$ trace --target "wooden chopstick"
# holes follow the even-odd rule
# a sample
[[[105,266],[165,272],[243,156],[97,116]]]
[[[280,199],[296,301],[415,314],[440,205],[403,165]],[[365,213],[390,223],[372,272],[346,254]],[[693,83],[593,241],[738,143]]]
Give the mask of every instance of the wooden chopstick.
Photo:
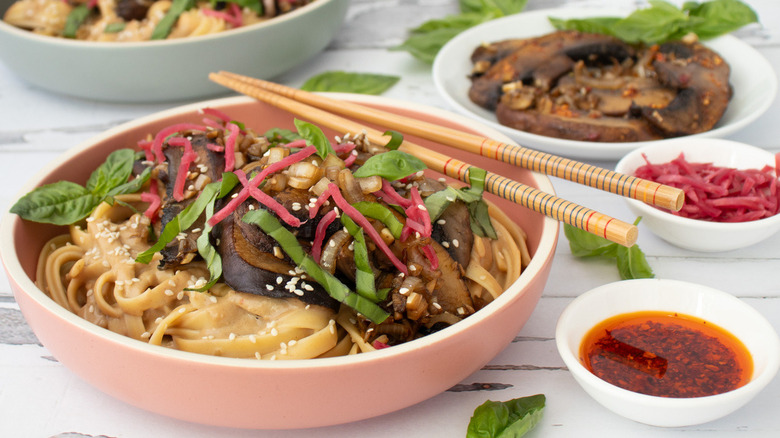
[[[498,196],[560,221],[628,247],[635,243],[638,233],[636,226],[619,220],[491,172],[487,172],[485,183],[485,190]],[[212,81],[231,89],[307,119],[311,122],[343,132],[359,133],[363,132],[372,143],[383,144],[387,142],[387,136],[381,132],[361,124],[309,105],[257,87],[244,81],[218,73],[212,73],[208,76]],[[433,170],[468,183],[470,165],[464,162],[404,140],[399,149],[417,157]]]
[[[676,188],[576,161],[512,144],[504,143],[477,135],[372,108],[355,103],[341,101],[275,83],[226,72],[220,74],[325,110],[380,125],[391,123],[395,127],[404,129],[405,133],[434,141],[514,165],[557,177],[675,211],[679,211],[684,203],[684,192]]]

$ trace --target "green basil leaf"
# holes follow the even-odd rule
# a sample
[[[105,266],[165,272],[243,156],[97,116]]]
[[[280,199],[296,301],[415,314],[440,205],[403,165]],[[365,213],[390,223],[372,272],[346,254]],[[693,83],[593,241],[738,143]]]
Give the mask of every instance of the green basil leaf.
[[[440,50],[447,42],[463,31],[471,27],[475,26],[495,17],[492,16],[488,17],[478,14],[464,14],[462,15],[450,16],[440,20],[432,20],[411,31],[411,35],[399,46],[391,47],[390,50],[397,51],[406,51],[414,57],[426,63],[432,63]]]
[[[392,150],[387,152],[375,155],[371,157],[359,168],[354,172],[354,176],[360,178],[378,175],[389,181],[395,181],[426,169],[425,164],[419,159],[407,153],[396,150]]]
[[[708,39],[732,32],[748,24],[758,22],[758,17],[755,11],[745,4],[737,0],[716,0],[701,3],[691,2],[686,2],[683,6],[683,10],[688,11],[690,15],[701,18],[701,22],[692,26],[690,30],[698,35],[700,39]]]
[[[25,220],[58,225],[67,225],[72,224],[87,217],[91,212],[102,200],[103,196],[95,194],[78,184],[67,181],[60,181],[55,183],[39,187],[22,197],[11,207],[10,212],[18,215]]]
[[[645,255],[637,245],[628,248],[621,245],[616,245],[616,255],[617,265],[620,276],[622,280],[630,279],[649,278],[653,278],[654,274],[646,259]]]
[[[514,399],[505,402],[487,401],[475,409],[468,426],[466,438],[520,438],[537,425],[542,416],[546,399],[542,393],[532,396]]]
[[[462,12],[472,12],[485,13],[494,11],[498,11],[504,15],[509,15],[521,12],[525,7],[527,3],[527,0],[460,0],[459,3]]]
[[[488,206],[484,199],[481,199],[476,202],[468,204],[468,208],[470,215],[470,223],[472,232],[481,237],[487,237],[496,240],[498,235],[492,225],[491,219],[488,213]]]
[[[126,23],[122,22],[113,22],[115,23],[110,23],[105,26],[104,28],[104,32],[109,34],[112,33],[116,33],[120,32],[124,30],[126,26]]]
[[[298,134],[303,138],[307,140],[307,142],[314,145],[319,156],[324,159],[329,154],[336,154],[329,141],[321,129],[315,125],[298,119],[294,119],[294,123],[298,131]]]
[[[132,172],[136,152],[131,149],[120,149],[111,153],[101,165],[92,172],[86,184],[86,189],[98,195],[105,195],[112,189],[127,182]]]
[[[687,2],[679,9],[666,1],[658,0],[650,0],[650,7],[636,10],[626,17],[602,17],[566,20],[552,18],[548,19],[556,29],[564,29],[598,33],[610,35],[630,43],[661,43],[666,41],[677,40],[689,33],[693,32],[702,40],[713,38],[733,31],[747,24],[759,21],[756,13],[748,6],[738,0],[715,0],[703,2]]]
[[[143,186],[151,177],[151,167],[146,167],[142,173],[135,178],[123,184],[121,184],[109,190],[106,196],[111,197],[124,194],[135,193],[141,190]]]
[[[277,146],[281,144],[286,144],[303,138],[297,133],[290,130],[278,128],[272,128],[263,135],[268,139],[272,146]]]
[[[212,228],[208,223],[214,211],[215,203],[211,202],[206,206],[205,213],[205,223],[202,233],[198,238],[196,242],[198,252],[206,263],[210,276],[209,282],[200,288],[192,289],[201,292],[209,290],[219,279],[222,275],[222,260],[216,248],[211,244],[210,233]]]
[[[637,10],[624,19],[616,22],[613,27],[613,32],[619,39],[631,43],[654,43],[664,41],[671,35],[677,34],[680,30],[686,28],[690,17],[684,12],[673,5],[664,1],[650,1],[651,7]]]
[[[353,73],[341,71],[330,71],[319,74],[308,79],[301,87],[301,89],[312,92],[340,92],[355,93],[373,95],[379,95],[383,93],[394,85],[400,80],[399,76],[368,73]]]
[[[396,150],[400,147],[404,140],[403,135],[397,131],[389,130],[385,132],[384,131],[384,135],[389,135],[391,138],[385,146],[388,150]]]
[[[614,257],[616,253],[616,248],[618,245],[602,237],[593,234],[589,232],[564,223],[564,233],[568,240],[570,249],[572,253],[575,257],[594,257],[601,256]]]
[[[83,23],[89,15],[91,11],[86,4],[80,4],[72,9],[66,18],[66,22],[63,31],[63,37],[68,38],[75,38],[78,29]]]
[[[181,14],[195,6],[195,0],[173,0],[170,8],[166,14],[155,27],[150,38],[152,40],[161,40],[167,38],[178,19]]]
[[[571,19],[565,20],[552,17],[547,17],[553,27],[559,30],[573,30],[586,33],[595,33],[608,35],[612,35],[612,29],[616,22],[621,19],[617,17],[599,17],[584,19]]]

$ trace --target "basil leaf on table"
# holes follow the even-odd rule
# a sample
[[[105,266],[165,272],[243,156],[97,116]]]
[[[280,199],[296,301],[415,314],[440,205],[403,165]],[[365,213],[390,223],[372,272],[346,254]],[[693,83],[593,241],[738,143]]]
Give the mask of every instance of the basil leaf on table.
[[[432,63],[440,49],[449,41],[464,30],[493,19],[521,12],[525,7],[528,0],[459,0],[461,13],[447,16],[441,19],[435,19],[427,21],[421,25],[409,31],[410,35],[401,45],[389,49],[406,51],[416,58],[428,63]]]
[[[756,13],[747,5],[738,0],[715,0],[699,3],[691,1],[679,8],[663,0],[650,0],[650,7],[636,10],[626,17],[601,17],[564,20],[552,17],[548,18],[554,28],[561,30],[573,30],[610,35],[630,43],[660,43],[673,40],[678,40],[690,33],[694,33],[702,40],[713,38],[736,30],[745,25],[759,21]]]
[[[514,399],[505,402],[487,401],[476,408],[470,420],[467,431],[467,438],[520,438],[537,425],[542,416],[546,399],[542,393],[537,395]]]
[[[298,134],[308,142],[314,145],[319,156],[324,159],[328,154],[336,154],[329,141],[321,129],[315,125],[298,119],[294,119],[294,123],[298,131]]]
[[[574,256],[583,258],[596,257],[610,258],[615,259],[619,274],[622,279],[654,278],[654,274],[644,254],[636,243],[631,247],[625,247],[601,237],[564,223],[564,233],[568,240],[571,252]],[[638,225],[641,220],[641,216],[635,220],[634,225]]]
[[[343,92],[374,95],[379,95],[383,93],[394,85],[400,80],[399,76],[368,73],[355,73],[340,71],[329,71],[314,76],[308,79],[301,87],[302,90],[313,92]]]
[[[354,176],[358,178],[373,176],[378,175],[389,181],[395,181],[413,174],[426,168],[425,164],[419,159],[407,153],[396,150],[392,150],[387,152],[375,155],[371,157],[358,169],[354,172]]]

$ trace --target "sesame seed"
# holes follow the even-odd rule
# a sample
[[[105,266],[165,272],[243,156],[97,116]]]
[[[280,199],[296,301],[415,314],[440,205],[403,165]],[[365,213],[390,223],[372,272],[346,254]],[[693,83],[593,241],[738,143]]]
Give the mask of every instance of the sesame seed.
[[[274,290],[274,286],[269,284],[268,285],[267,283],[266,288],[268,291],[272,291]]]
[[[164,291],[165,295],[169,296],[173,296],[174,294],[174,292],[172,290],[168,289]]]
[[[236,338],[236,334],[234,333],[230,333],[229,336],[229,340],[235,340]]]
[[[278,336],[278,330],[276,328],[272,328],[271,331],[271,335],[274,336]]]
[[[180,300],[182,300],[184,296],[184,291],[180,291],[177,295],[177,299]]]
[[[453,246],[457,248],[458,246],[459,248],[459,243],[458,239],[453,239],[452,242]]]
[[[442,225],[446,224],[446,220],[444,219],[439,219],[438,221],[437,219],[437,224]]]
[[[259,352],[255,352],[255,355],[256,359],[260,360],[261,358],[261,354]]]

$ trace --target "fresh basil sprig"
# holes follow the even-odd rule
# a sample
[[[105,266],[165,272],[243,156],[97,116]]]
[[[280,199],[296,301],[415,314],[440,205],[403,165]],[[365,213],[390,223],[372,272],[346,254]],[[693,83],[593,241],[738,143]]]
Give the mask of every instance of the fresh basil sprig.
[[[496,239],[497,235],[490,219],[487,205],[482,197],[486,175],[487,172],[483,169],[471,166],[469,169],[469,186],[456,189],[450,186],[427,197],[424,202],[432,221],[436,220],[453,201],[460,200],[466,204],[469,210],[471,227],[473,233],[479,236]]]
[[[487,401],[475,409],[468,426],[466,438],[520,438],[535,427],[541,419],[545,405],[546,398],[542,393],[536,395],[514,399],[505,402]]]
[[[393,86],[400,80],[400,76],[369,73],[359,73],[339,71],[329,71],[314,76],[308,79],[301,87],[302,90],[313,92],[338,92],[355,93],[373,95],[380,95]]]
[[[329,141],[322,130],[315,125],[298,119],[294,119],[294,124],[298,130],[298,134],[309,143],[315,146],[318,155],[324,159],[328,154],[336,154]]]
[[[395,130],[389,130],[384,132],[384,136],[390,136],[391,138],[385,146],[389,150],[396,150],[400,147],[404,140],[403,135]]]
[[[644,254],[637,244],[630,247],[623,246],[570,225],[564,223],[564,233],[568,240],[571,252],[576,257],[587,258],[594,257],[615,258],[620,278],[622,279],[654,278],[654,274]],[[633,224],[637,225],[641,220],[641,216]]]
[[[636,10],[625,18],[615,17],[601,17],[566,20],[550,17],[551,24],[557,29],[573,30],[610,35],[629,43],[661,43],[667,41],[678,40],[690,33],[694,33],[702,40],[713,38],[736,30],[747,24],[757,22],[757,14],[747,5],[738,0],[713,0],[700,3],[693,1],[685,2],[680,9],[664,0],[650,0],[650,7]]]
[[[195,0],[174,0],[166,14],[155,27],[150,38],[152,40],[161,40],[167,38],[178,19],[181,14],[195,6]]]
[[[148,168],[140,175],[129,182],[135,158],[135,152],[130,149],[121,149],[111,153],[107,158],[90,176],[85,187],[69,181],[61,181],[39,187],[22,197],[11,207],[10,212],[17,214],[25,220],[58,225],[69,225],[77,222],[88,216],[96,206],[105,200],[112,201],[112,196],[136,192],[148,179],[151,173]]]
[[[440,19],[429,20],[416,28],[410,30],[410,36],[400,45],[389,49],[406,51],[416,58],[425,62],[432,63],[436,55],[444,45],[458,34],[467,29],[487,21],[497,18],[521,12],[525,7],[528,0],[459,0],[461,14],[450,15]]]

